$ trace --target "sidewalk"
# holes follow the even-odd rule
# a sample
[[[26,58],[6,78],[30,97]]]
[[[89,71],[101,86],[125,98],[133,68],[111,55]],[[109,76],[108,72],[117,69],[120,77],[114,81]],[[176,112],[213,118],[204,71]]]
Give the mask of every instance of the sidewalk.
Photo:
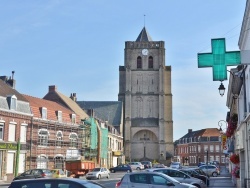
[[[217,177],[210,177],[210,183],[209,188],[238,188],[234,184],[231,178],[231,174],[227,171],[225,167],[221,167],[221,174]]]

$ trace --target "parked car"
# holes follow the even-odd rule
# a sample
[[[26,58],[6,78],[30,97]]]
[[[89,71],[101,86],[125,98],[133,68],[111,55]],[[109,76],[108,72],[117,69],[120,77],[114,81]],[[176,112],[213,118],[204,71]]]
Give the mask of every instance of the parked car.
[[[10,184],[9,188],[83,188],[90,187],[101,188],[105,188],[105,187],[97,183],[86,180],[79,179],[73,178],[57,178],[47,179],[41,178],[39,179],[34,179],[20,180],[14,181]]]
[[[209,185],[209,178],[206,174],[204,175],[198,173],[195,169],[191,168],[184,168],[186,169],[181,169],[179,170],[191,176],[192,177],[199,179],[201,179],[208,187]],[[198,169],[200,170],[199,167]]]
[[[52,178],[53,176],[53,172],[52,174],[51,170],[47,169],[30,169],[32,170],[28,170],[17,176],[12,180],[28,179],[44,178]]]
[[[132,168],[127,164],[122,164],[120,165],[119,165],[115,167],[113,167],[109,169],[111,173],[112,171],[112,173],[119,172],[123,172],[121,171],[126,172],[132,172]]]
[[[218,177],[216,176],[220,175],[220,171],[219,168],[214,165],[201,165],[203,166],[198,167],[202,170],[209,176]]]
[[[153,164],[153,168],[166,168],[168,167],[163,164],[156,163],[158,164]]]
[[[132,170],[143,170],[144,169],[144,165],[140,162],[129,162],[128,165],[131,166]]]
[[[199,188],[205,188],[207,187],[203,181],[199,179],[195,178],[192,177],[185,173],[180,171],[180,170],[169,168],[154,168],[152,169],[148,169],[145,171],[152,172],[159,172],[169,176],[173,178],[182,183],[187,183],[195,186]]]
[[[198,168],[191,168],[201,175],[203,175],[209,177],[202,169]]]
[[[206,163],[204,162],[199,162],[198,165],[198,167],[204,165],[206,165]]]
[[[105,168],[94,168],[94,169],[86,174],[86,178],[87,180],[94,179],[109,178],[110,174],[109,170]]]
[[[62,169],[53,169],[51,170],[52,174],[52,177],[55,178],[62,178],[67,177],[65,173]]]
[[[179,162],[173,162],[170,164],[170,168],[179,169],[183,168],[182,167],[181,163]]]
[[[152,172],[132,172],[134,173],[129,173],[124,175],[120,181],[116,183],[116,188],[139,187],[138,188],[148,187],[161,188],[167,187],[182,188],[197,188],[194,186],[189,184],[183,183],[181,183],[173,178],[170,177],[162,173]]]
[[[151,168],[152,168],[152,163],[149,161],[142,161],[140,162],[144,165],[144,169]]]

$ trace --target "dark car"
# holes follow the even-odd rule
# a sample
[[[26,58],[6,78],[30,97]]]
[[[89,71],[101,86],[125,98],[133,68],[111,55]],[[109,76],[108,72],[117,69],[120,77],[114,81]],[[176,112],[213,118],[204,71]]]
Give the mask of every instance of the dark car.
[[[149,161],[142,161],[140,162],[144,165],[144,169],[151,168],[152,168],[152,163]]]
[[[132,168],[128,165],[126,164],[123,164],[119,165],[115,167],[113,167],[109,169],[111,173],[112,171],[112,173],[119,172],[123,172],[121,171],[126,172],[132,172]]]
[[[10,185],[9,188],[83,188],[90,187],[99,188],[103,188],[105,187],[97,183],[86,180],[71,178],[64,178],[66,179],[61,178],[57,178],[47,179],[41,178],[39,179],[30,179],[13,181]]]
[[[53,174],[51,170],[47,169],[30,169],[32,170],[28,170],[17,176],[12,180],[28,179],[44,178],[52,178],[53,176]]]
[[[204,165],[206,165],[206,163],[204,162],[199,162],[198,165],[198,167]]]
[[[208,187],[209,185],[209,178],[208,176],[199,174],[196,170],[195,172],[195,169],[187,168],[179,170],[195,178],[197,178],[201,180],[206,184],[207,184]],[[200,170],[199,167],[198,169]]]

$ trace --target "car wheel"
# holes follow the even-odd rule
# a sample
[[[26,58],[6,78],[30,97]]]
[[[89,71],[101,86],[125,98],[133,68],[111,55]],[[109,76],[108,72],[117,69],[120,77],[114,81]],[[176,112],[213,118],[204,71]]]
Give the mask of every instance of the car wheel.
[[[115,173],[115,170],[111,170],[112,173]]]
[[[109,179],[109,173],[107,176],[107,179]]]
[[[127,173],[132,172],[129,170],[127,170]]]
[[[136,169],[137,170],[141,170],[138,166]]]
[[[101,175],[99,173],[98,178],[99,179],[101,179]]]
[[[212,175],[213,177],[217,177],[218,175],[218,173],[217,172],[213,172]]]

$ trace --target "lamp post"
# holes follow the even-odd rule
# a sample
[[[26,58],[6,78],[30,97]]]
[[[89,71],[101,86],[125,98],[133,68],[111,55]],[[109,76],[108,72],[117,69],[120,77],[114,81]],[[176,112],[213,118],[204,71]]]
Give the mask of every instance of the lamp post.
[[[227,129],[227,122],[225,120],[221,120],[218,122],[219,130],[221,135],[225,133],[224,132],[223,130],[225,130],[221,127],[224,127],[225,124],[225,129]]]

